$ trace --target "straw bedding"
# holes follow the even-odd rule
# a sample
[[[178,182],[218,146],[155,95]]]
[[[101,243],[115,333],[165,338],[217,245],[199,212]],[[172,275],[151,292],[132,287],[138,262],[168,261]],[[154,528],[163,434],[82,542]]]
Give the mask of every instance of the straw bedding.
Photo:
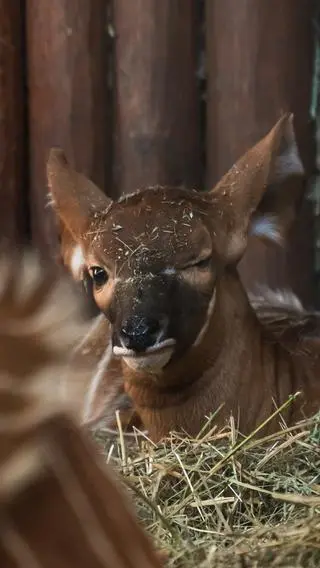
[[[176,567],[266,567],[280,566],[291,568],[320,566],[320,414],[289,429],[283,422],[279,408],[279,433],[263,438],[263,425],[245,439],[238,434],[233,419],[224,430],[217,431],[213,416],[195,440],[176,434],[156,446],[145,438],[126,440],[120,428],[118,438],[111,440],[101,431],[94,435],[107,461],[115,466],[132,496],[139,518],[159,548],[165,550],[168,555],[168,565]]]

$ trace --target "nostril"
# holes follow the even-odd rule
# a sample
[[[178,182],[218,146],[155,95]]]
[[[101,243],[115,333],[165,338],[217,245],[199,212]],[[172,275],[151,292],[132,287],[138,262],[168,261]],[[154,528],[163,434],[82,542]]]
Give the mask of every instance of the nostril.
[[[121,333],[127,337],[131,337],[141,335],[145,335],[155,333],[159,331],[160,327],[160,323],[158,320],[149,318],[139,318],[139,320],[133,319],[128,321],[121,329]]]
[[[130,337],[132,334],[132,330],[128,329],[128,327],[122,327],[120,331],[121,335],[122,336],[126,337]]]
[[[148,333],[153,334],[158,333],[160,330],[160,322],[159,320],[151,319],[146,322],[145,330],[144,333]]]
[[[137,351],[142,351],[153,345],[158,341],[162,331],[161,320],[154,318],[138,317],[133,317],[128,320],[125,323],[121,328],[120,333],[120,339],[122,344],[127,348]]]

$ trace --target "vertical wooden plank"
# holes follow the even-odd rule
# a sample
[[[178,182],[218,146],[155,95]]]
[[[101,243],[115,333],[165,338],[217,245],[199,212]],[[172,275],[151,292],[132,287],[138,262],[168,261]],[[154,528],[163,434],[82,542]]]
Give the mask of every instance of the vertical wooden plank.
[[[27,27],[29,66],[29,84],[30,106],[29,118],[30,140],[32,212],[32,232],[34,240],[40,249],[46,251],[55,241],[55,231],[50,210],[45,209],[47,187],[45,168],[49,148],[53,145],[60,145],[66,152],[68,157],[78,169],[90,177],[104,190],[108,190],[111,168],[110,145],[110,110],[108,90],[108,53],[107,14],[108,0],[49,0],[27,0]]]
[[[4,0],[0,0],[0,194],[1,198],[0,217],[0,239],[4,239],[10,243],[18,242],[24,239],[26,231],[28,213],[26,207],[26,191],[25,132],[24,65],[22,49],[24,38],[23,1],[8,2]]]
[[[115,104],[116,122],[114,179],[119,193],[130,192],[147,185],[172,185],[199,186],[200,180],[199,109],[196,73],[196,3],[192,0],[136,0],[132,3],[125,0],[117,0],[114,4],[114,22],[116,38],[115,52],[116,58],[116,87]]]
[[[207,0],[206,27],[208,62],[207,184],[212,186],[246,149],[252,145],[270,129],[283,111],[295,112],[295,126],[299,145],[304,163],[308,171],[313,167],[314,155],[309,110],[311,95],[313,56],[313,32],[312,27],[313,1],[285,0],[226,0]],[[258,243],[251,244],[240,266],[244,284],[252,287],[253,282],[260,281],[275,286],[291,285],[302,298],[310,300],[313,294],[312,272],[313,266],[312,238],[312,219],[311,204],[306,201],[291,236],[287,251],[275,252]]]

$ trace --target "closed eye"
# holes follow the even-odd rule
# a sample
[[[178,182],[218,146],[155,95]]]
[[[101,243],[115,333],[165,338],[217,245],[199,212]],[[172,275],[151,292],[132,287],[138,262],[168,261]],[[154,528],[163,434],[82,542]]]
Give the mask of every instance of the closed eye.
[[[203,268],[207,268],[210,266],[211,260],[211,256],[204,258],[196,262],[193,266],[194,266],[201,269]]]
[[[191,262],[187,265],[183,267],[183,270],[186,270],[192,268],[206,269],[210,267],[212,257],[210,255],[206,257],[193,262]]]

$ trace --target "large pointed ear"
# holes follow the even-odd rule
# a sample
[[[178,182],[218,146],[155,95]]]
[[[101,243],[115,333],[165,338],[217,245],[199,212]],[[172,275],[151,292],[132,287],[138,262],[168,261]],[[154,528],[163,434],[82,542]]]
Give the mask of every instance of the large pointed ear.
[[[224,254],[231,263],[240,259],[246,247],[249,234],[253,235],[271,242],[281,243],[295,216],[297,207],[302,195],[304,176],[304,170],[299,154],[294,134],[292,114],[284,114],[268,134],[245,154],[239,160],[213,189],[210,193],[214,206],[221,211],[222,234],[219,239]]]
[[[83,175],[75,171],[69,164],[63,151],[59,148],[52,148],[50,152],[47,167],[47,173],[50,197],[53,207],[66,228],[77,241],[84,237],[89,228],[91,222],[97,213],[102,212],[108,208],[112,201],[97,187]]]

